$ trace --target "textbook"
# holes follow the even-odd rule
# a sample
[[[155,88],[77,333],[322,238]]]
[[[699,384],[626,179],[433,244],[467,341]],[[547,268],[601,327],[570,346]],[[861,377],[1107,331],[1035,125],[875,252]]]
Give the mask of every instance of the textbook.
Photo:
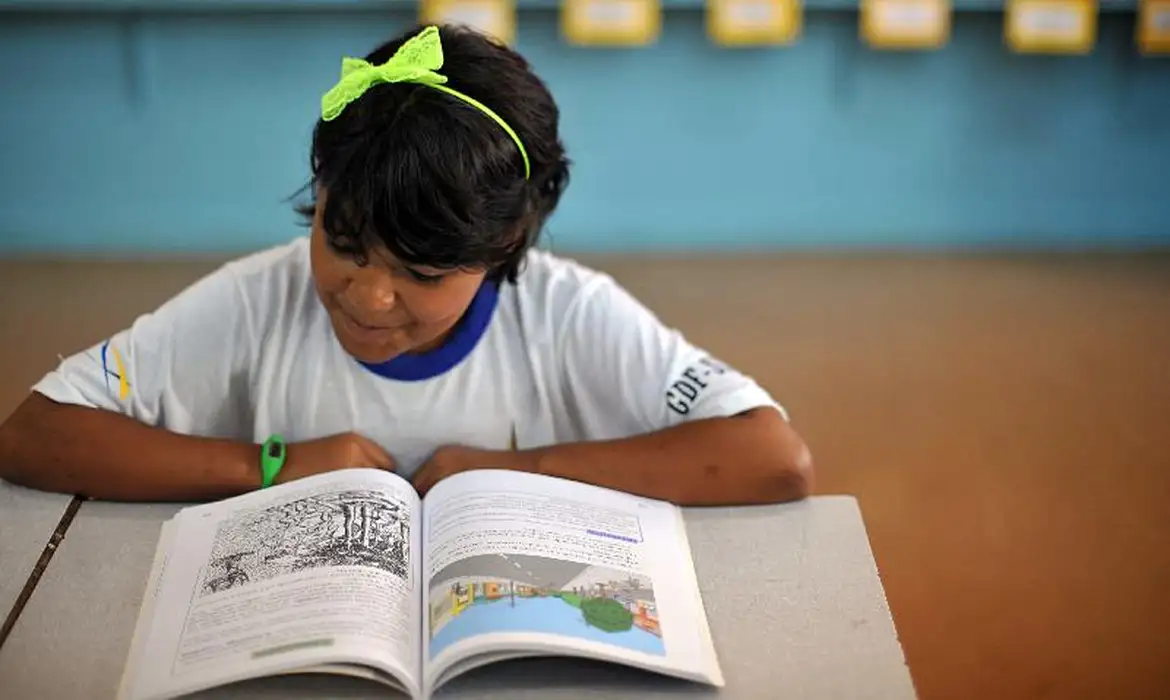
[[[531,656],[574,656],[622,664],[721,688],[724,682],[702,602],[680,508],[674,505],[558,478],[503,470],[475,470],[445,478],[421,500],[409,482],[392,473],[373,469],[349,469],[325,473],[216,502],[185,507],[163,525],[119,689],[122,700],[172,698],[255,678],[296,673],[331,673],[361,677],[387,686],[388,695],[426,700],[451,678],[487,664]]]

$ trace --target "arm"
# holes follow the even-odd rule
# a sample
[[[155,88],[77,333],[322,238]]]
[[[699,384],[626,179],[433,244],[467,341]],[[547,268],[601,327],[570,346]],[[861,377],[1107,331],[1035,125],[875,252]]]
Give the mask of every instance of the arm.
[[[685,506],[775,503],[805,498],[811,490],[813,475],[811,456],[803,442],[777,411],[759,407],[733,417],[701,419],[628,438],[603,441],[570,443],[532,451],[537,472],[575,480],[580,480]]]
[[[57,403],[35,392],[0,427],[0,478],[26,487],[104,499],[133,501],[212,500],[235,495],[260,486],[259,447],[245,442],[183,435],[147,425],[131,417],[103,409]]]
[[[515,452],[452,447],[440,449],[415,481],[423,493],[447,475],[474,468],[504,468],[570,479],[687,506],[755,504],[784,502],[804,498],[813,488],[813,466],[810,454],[803,441],[776,410],[757,407],[733,417],[702,419],[623,439],[574,442]]]
[[[187,435],[152,426],[113,411],[58,403],[34,392],[0,428],[0,479],[31,488],[74,494],[106,500],[135,501],[205,501],[226,498],[259,488],[262,482],[260,463],[261,446],[246,441]],[[345,433],[289,445],[285,464],[275,482],[283,483],[319,472],[350,467],[394,468],[394,461],[380,446],[357,434]]]
[[[101,343],[67,358],[37,384],[32,395],[0,427],[0,478],[29,487],[103,499],[138,501],[217,501],[261,486],[260,447],[254,434],[252,385],[261,366],[260,339],[278,343],[285,335],[256,324],[255,318],[268,321],[279,314],[252,312],[252,303],[266,309],[284,303],[284,291],[266,292],[267,284],[243,291],[231,263],[201,279],[151,313],[139,317],[130,327]],[[286,462],[276,481],[281,483],[322,471],[351,467],[393,468],[393,459],[373,442],[350,432],[289,445]]]
[[[105,340],[67,358],[38,382],[32,393],[0,428],[0,477],[34,488],[122,500],[198,500],[233,495],[258,484],[259,447],[252,444],[247,374],[255,359],[247,300],[230,266],[224,266],[201,278],[151,312],[139,316],[132,325]]]
[[[708,505],[782,502],[805,497],[813,487],[813,465],[808,449],[790,424],[782,407],[753,379],[716,360],[669,327],[608,277],[600,276],[569,290],[566,300],[557,304],[555,290],[550,296],[545,327],[556,328],[555,357],[544,361],[556,374],[550,384],[560,388],[557,443],[509,453],[452,447],[439,450],[415,480],[423,491],[448,474],[476,467],[503,467],[558,476],[687,505]]]

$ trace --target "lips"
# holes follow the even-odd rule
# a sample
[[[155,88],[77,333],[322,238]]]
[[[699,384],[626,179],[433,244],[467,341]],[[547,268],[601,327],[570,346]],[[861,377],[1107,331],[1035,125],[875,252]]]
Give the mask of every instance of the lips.
[[[381,325],[370,325],[358,320],[339,306],[337,310],[337,316],[346,335],[360,342],[371,343],[383,343],[390,342],[401,328]]]
[[[395,328],[393,327],[367,324],[359,320],[344,311],[342,313],[348,322],[357,327],[363,330],[371,332],[382,332],[395,330]]]

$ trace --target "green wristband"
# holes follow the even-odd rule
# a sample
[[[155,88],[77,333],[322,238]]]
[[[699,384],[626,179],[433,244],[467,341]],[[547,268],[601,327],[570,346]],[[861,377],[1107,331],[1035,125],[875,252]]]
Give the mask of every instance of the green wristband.
[[[285,463],[287,452],[287,447],[283,438],[279,434],[274,434],[262,445],[261,458],[262,488],[266,488],[272,485]]]

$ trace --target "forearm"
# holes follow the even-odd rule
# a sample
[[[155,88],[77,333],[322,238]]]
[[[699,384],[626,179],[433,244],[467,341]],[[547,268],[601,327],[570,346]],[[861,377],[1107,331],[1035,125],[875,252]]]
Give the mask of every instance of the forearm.
[[[38,394],[32,394],[0,428],[0,478],[35,489],[75,494],[106,500],[145,501],[203,501],[228,497],[256,488],[260,483],[259,447],[245,443],[183,435],[148,426],[126,416],[96,409],[58,404]]]
[[[652,433],[619,440],[570,443],[541,448],[519,458],[528,464],[517,466],[541,473],[580,481],[684,505],[726,505],[775,503],[804,498],[812,488],[813,471],[811,458],[803,441],[777,412],[763,408],[738,417],[695,421]]]

